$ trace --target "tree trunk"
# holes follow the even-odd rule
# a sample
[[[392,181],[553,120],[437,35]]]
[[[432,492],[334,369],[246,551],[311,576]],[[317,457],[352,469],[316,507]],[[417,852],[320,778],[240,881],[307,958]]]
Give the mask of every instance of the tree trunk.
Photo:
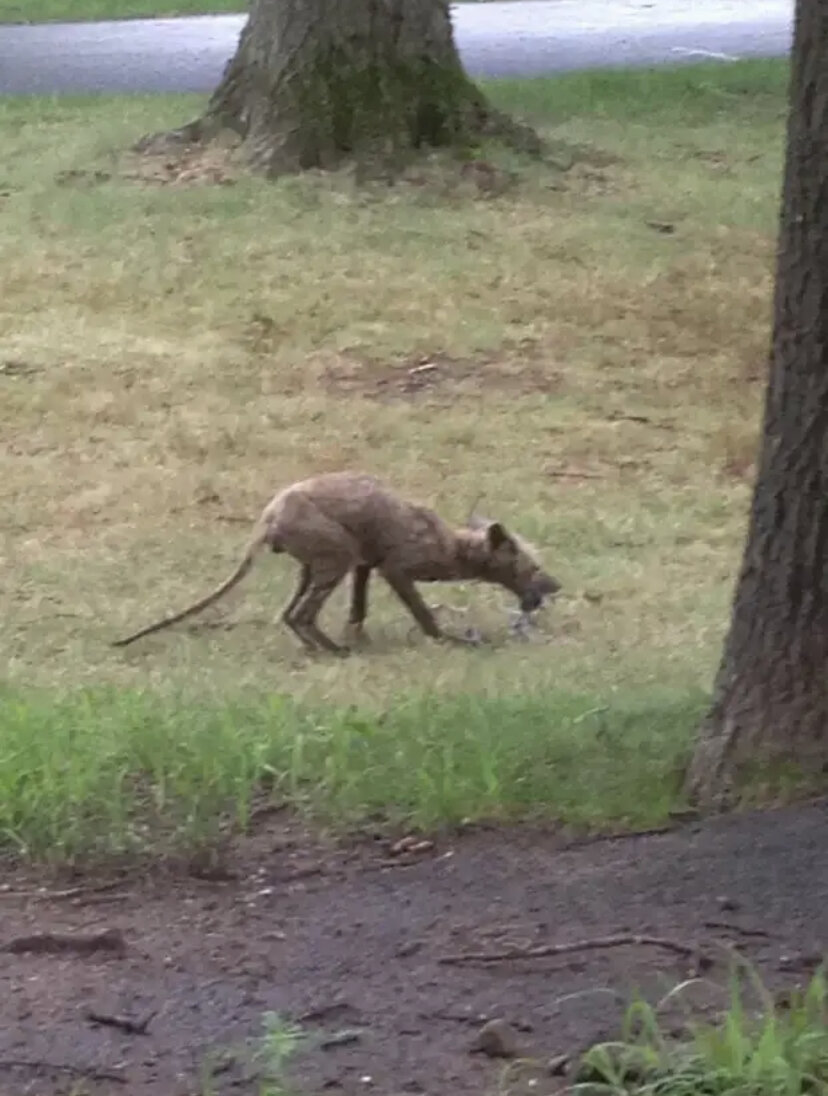
[[[730,806],[744,783],[761,777],[779,786],[789,779],[821,787],[828,771],[828,3],[824,0],[796,0],[786,160],[776,278],[772,348],[759,462],[745,551],[711,709],[705,721],[685,779],[685,791],[699,807]]]
[[[331,169],[347,159],[396,161],[403,153],[426,146],[463,145],[490,134],[533,153],[540,150],[537,135],[491,108],[483,95],[465,74],[456,51],[447,0],[255,0],[233,57],[202,118],[171,135],[190,143],[208,141],[227,129],[240,136],[248,161],[271,176],[313,168]]]

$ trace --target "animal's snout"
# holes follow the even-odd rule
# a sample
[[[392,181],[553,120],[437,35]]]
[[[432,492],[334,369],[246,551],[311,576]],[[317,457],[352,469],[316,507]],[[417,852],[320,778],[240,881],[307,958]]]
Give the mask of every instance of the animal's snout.
[[[540,608],[543,600],[543,595],[535,589],[530,589],[523,594],[520,599],[520,608],[523,613],[530,613]]]
[[[520,597],[520,608],[523,613],[531,613],[540,608],[545,597],[554,595],[560,591],[562,583],[548,574],[536,580],[531,587],[523,592]]]

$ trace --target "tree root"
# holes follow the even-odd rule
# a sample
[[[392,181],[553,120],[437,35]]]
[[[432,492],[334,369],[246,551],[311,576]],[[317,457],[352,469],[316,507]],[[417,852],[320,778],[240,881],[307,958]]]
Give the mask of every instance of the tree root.
[[[17,937],[0,946],[0,951],[15,954],[68,954],[87,955],[102,951],[120,955],[124,954],[128,945],[119,929],[111,928],[97,933],[73,935],[54,933],[38,933]]]
[[[667,950],[688,959],[694,959],[700,969],[710,968],[713,960],[700,952],[696,946],[664,937],[638,934],[619,934],[610,936],[587,939],[570,943],[522,948],[513,948],[498,952],[475,952],[448,954],[438,958],[439,964],[454,965],[470,962],[493,963],[511,960],[544,958],[591,950],[599,950],[629,945],[638,946],[650,946]]]
[[[42,1072],[49,1071],[67,1073],[89,1080],[104,1081],[121,1084],[127,1084],[127,1078],[119,1073],[95,1068],[78,1066],[67,1063],[56,1063],[44,1060],[30,1059],[12,1059],[0,1058],[0,1069],[25,1069]]]
[[[84,1013],[84,1018],[92,1024],[112,1027],[130,1035],[148,1035],[149,1022],[157,1015],[157,1010],[152,1011],[140,1020],[132,1020],[126,1017],[101,1013],[88,1008]]]

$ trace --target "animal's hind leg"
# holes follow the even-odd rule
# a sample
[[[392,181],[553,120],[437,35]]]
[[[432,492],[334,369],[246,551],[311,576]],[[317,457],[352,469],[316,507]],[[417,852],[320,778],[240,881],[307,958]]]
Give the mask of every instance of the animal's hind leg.
[[[324,604],[351,568],[352,562],[349,557],[326,561],[324,565],[311,566],[308,586],[304,594],[298,600],[286,622],[309,647],[309,639],[318,646],[332,653],[344,653],[346,649],[329,638],[316,624],[316,619]]]
[[[353,569],[351,597],[348,620],[346,626],[346,636],[352,641],[357,642],[364,639],[363,625],[367,615],[367,598],[371,569],[370,565],[360,564]]]
[[[283,610],[281,615],[283,623],[294,632],[300,640],[308,649],[315,650],[317,646],[309,640],[295,625],[292,618],[295,610],[299,602],[306,593],[311,582],[311,566],[303,564],[297,586],[289,601]]]
[[[285,623],[296,633],[307,647],[314,646],[333,652],[340,652],[342,648],[321,631],[316,624],[316,618],[328,597],[347,574],[361,562],[359,545],[342,525],[330,518],[307,497],[298,497],[281,513],[278,524],[273,528],[273,541],[283,551],[302,563],[309,573],[302,576],[302,593],[293,599],[284,616]]]

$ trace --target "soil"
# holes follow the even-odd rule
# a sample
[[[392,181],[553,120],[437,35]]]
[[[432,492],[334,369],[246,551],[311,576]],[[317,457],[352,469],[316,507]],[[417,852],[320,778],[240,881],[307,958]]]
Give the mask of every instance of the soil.
[[[314,1040],[291,1056],[283,1083],[290,1092],[465,1094],[496,1091],[507,1062],[484,1052],[513,1054],[508,1091],[550,1093],[562,1087],[560,1058],[617,1033],[625,1004],[636,990],[654,1001],[701,966],[705,976],[662,1011],[667,1029],[678,1030],[680,1001],[702,1012],[719,1009],[734,947],[760,969],[769,987],[805,983],[828,943],[828,800],[797,807],[682,824],[669,832],[567,844],[561,835],[534,829],[477,828],[420,846],[369,836],[347,843],[314,839],[281,814],[259,820],[259,830],[227,852],[218,868],[204,864],[105,881],[87,876],[72,884],[10,871],[1,892],[0,1093],[51,1095],[81,1090],[133,1094],[255,1093],[266,1079],[267,1065],[254,1054],[270,1011],[297,1024]],[[592,940],[625,933],[655,935],[688,947],[686,954],[644,941],[533,958],[447,964],[440,957]]]
[[[337,360],[325,369],[322,380],[327,390],[339,395],[354,396],[390,403],[401,400],[412,401],[425,398],[431,404],[448,405],[468,397],[481,389],[517,394],[534,393],[550,394],[559,391],[563,382],[562,373],[550,368],[548,362],[532,361],[537,351],[526,341],[516,348],[513,361],[506,355],[479,355],[474,358],[460,359],[441,352],[394,365],[363,359],[347,354],[338,355]]]

